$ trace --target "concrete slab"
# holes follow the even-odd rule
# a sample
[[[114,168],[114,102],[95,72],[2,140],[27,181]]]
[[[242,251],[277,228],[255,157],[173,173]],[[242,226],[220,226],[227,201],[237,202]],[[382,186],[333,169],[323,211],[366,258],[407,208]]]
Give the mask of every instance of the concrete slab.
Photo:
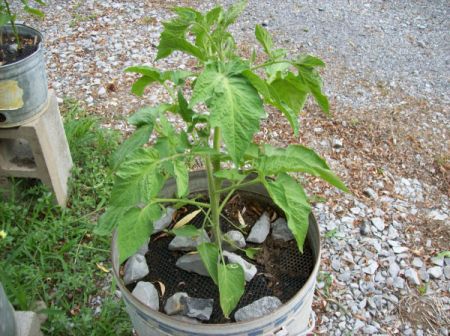
[[[41,322],[36,313],[29,311],[17,311],[14,313],[15,317],[17,330],[16,328],[16,336],[43,336],[43,335],[40,329]]]

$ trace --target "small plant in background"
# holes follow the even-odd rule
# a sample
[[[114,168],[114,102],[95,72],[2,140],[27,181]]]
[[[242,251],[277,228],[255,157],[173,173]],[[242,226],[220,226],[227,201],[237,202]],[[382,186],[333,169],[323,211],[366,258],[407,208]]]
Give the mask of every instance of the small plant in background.
[[[199,71],[193,73],[181,70],[162,71],[146,65],[129,67],[126,71],[142,75],[132,86],[132,92],[141,97],[146,87],[155,83],[163,85],[172,99],[158,106],[142,108],[129,118],[129,122],[136,127],[134,134],[122,144],[114,156],[114,165],[117,169],[109,208],[100,220],[100,230],[117,227],[120,263],[133,255],[147,240],[153,230],[153,222],[160,218],[164,207],[171,203],[177,207],[188,204],[196,206],[207,214],[204,227],[200,229],[185,223],[183,230],[177,229],[170,231],[176,235],[201,236],[203,228],[212,235],[213,242],[200,243],[197,250],[212,280],[219,287],[221,308],[226,318],[235,307],[245,290],[244,271],[240,265],[226,262],[221,245],[226,241],[220,227],[219,219],[226,204],[239,188],[255,184],[264,185],[274,202],[286,215],[289,227],[301,252],[308,230],[308,220],[311,209],[304,188],[289,173],[306,173],[316,176],[345,191],[346,187],[331,171],[324,160],[309,148],[299,145],[290,145],[285,148],[277,148],[267,144],[253,142],[253,136],[260,128],[260,121],[268,116],[263,104],[272,105],[283,113],[288,120],[295,135],[299,133],[298,117],[308,97],[312,95],[325,113],[329,111],[328,101],[322,92],[322,81],[317,70],[325,65],[318,57],[303,55],[288,58],[286,50],[274,48],[273,41],[267,30],[257,24],[255,31],[256,38],[265,51],[266,61],[255,65],[255,51],[250,59],[243,58],[238,54],[235,40],[227,29],[235,21],[246,6],[246,1],[240,1],[226,10],[216,7],[204,14],[190,8],[174,8],[176,17],[165,23],[158,49],[157,60],[167,57],[177,50],[197,58]],[[200,159],[207,171],[208,183],[208,203],[189,197],[189,163],[195,159]],[[178,193],[172,198],[158,198],[166,180],[172,177],[176,179]],[[167,116],[171,113],[178,114],[187,125],[184,130],[174,129]],[[151,147],[146,146],[152,134],[157,136]],[[184,96],[191,88],[191,98]]]
[[[11,5],[14,0],[0,0],[0,28],[7,24],[11,25],[13,33],[15,37],[15,41],[17,45],[19,50],[22,48],[22,40],[20,36],[15,23],[17,18],[17,13],[13,9]],[[40,10],[31,6],[29,0],[20,0],[22,10],[27,13],[40,18],[44,17],[44,13]],[[44,6],[45,2],[41,0],[34,0],[35,3]]]

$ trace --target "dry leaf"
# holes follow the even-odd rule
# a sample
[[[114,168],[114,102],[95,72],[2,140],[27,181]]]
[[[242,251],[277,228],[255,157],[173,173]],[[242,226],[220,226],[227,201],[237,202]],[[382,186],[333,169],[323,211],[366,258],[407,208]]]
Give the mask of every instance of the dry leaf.
[[[174,229],[180,228],[188,223],[194,218],[201,212],[201,209],[199,209],[185,216],[181,219],[175,224]]]
[[[238,211],[238,220],[240,224],[242,227],[246,227],[246,224],[242,216],[240,211]]]
[[[166,288],[165,287],[165,286],[162,282],[158,281],[157,282],[160,288],[161,293],[161,297],[163,297],[165,293]]]
[[[96,266],[103,272],[108,273],[111,271],[105,267],[104,267],[102,263],[96,263]]]

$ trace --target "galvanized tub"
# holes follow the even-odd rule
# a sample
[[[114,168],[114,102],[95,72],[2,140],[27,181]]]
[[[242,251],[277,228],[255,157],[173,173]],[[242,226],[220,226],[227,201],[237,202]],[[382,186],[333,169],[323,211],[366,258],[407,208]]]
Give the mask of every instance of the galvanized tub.
[[[0,128],[5,128],[18,126],[27,122],[37,117],[40,113],[44,111],[48,101],[48,91],[44,57],[42,44],[43,38],[40,32],[34,29],[24,25],[16,24],[20,35],[34,37],[39,41],[38,48],[34,53],[23,59],[14,63],[0,66]],[[12,32],[11,26],[6,25],[0,29],[2,31]]]
[[[319,269],[320,253],[320,244],[319,229],[315,219],[311,215],[308,236],[308,241],[313,251],[314,263],[313,269],[304,286],[291,299],[269,315],[253,320],[244,322],[224,324],[193,324],[173,319],[169,316],[149,308],[136,299],[125,286],[119,274],[119,259],[117,245],[117,232],[114,233],[112,243],[112,251],[113,273],[120,290],[133,325],[139,336],[252,336],[262,335],[273,336],[296,336],[305,335],[314,329],[314,315],[312,308],[316,277]],[[207,179],[204,171],[190,173],[189,189],[192,194],[203,192],[207,190]],[[268,193],[262,185],[254,185],[241,189],[259,198],[269,199]],[[161,197],[170,197],[176,193],[176,184],[174,180],[169,180],[161,193]]]
[[[16,323],[13,308],[9,301],[3,288],[2,283],[0,283],[0,335],[5,336],[16,336]]]

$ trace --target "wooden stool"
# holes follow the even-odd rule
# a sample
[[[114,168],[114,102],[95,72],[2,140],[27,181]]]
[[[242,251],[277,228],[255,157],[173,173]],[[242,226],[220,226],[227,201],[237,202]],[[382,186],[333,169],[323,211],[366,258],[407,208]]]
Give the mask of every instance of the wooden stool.
[[[64,130],[55,93],[52,91],[49,92],[49,102],[44,111],[37,116],[34,120],[27,122],[20,126],[12,128],[0,128],[0,176],[34,178],[40,179],[55,195],[57,203],[61,206],[65,207],[68,195],[68,187],[67,183],[73,163]]]

